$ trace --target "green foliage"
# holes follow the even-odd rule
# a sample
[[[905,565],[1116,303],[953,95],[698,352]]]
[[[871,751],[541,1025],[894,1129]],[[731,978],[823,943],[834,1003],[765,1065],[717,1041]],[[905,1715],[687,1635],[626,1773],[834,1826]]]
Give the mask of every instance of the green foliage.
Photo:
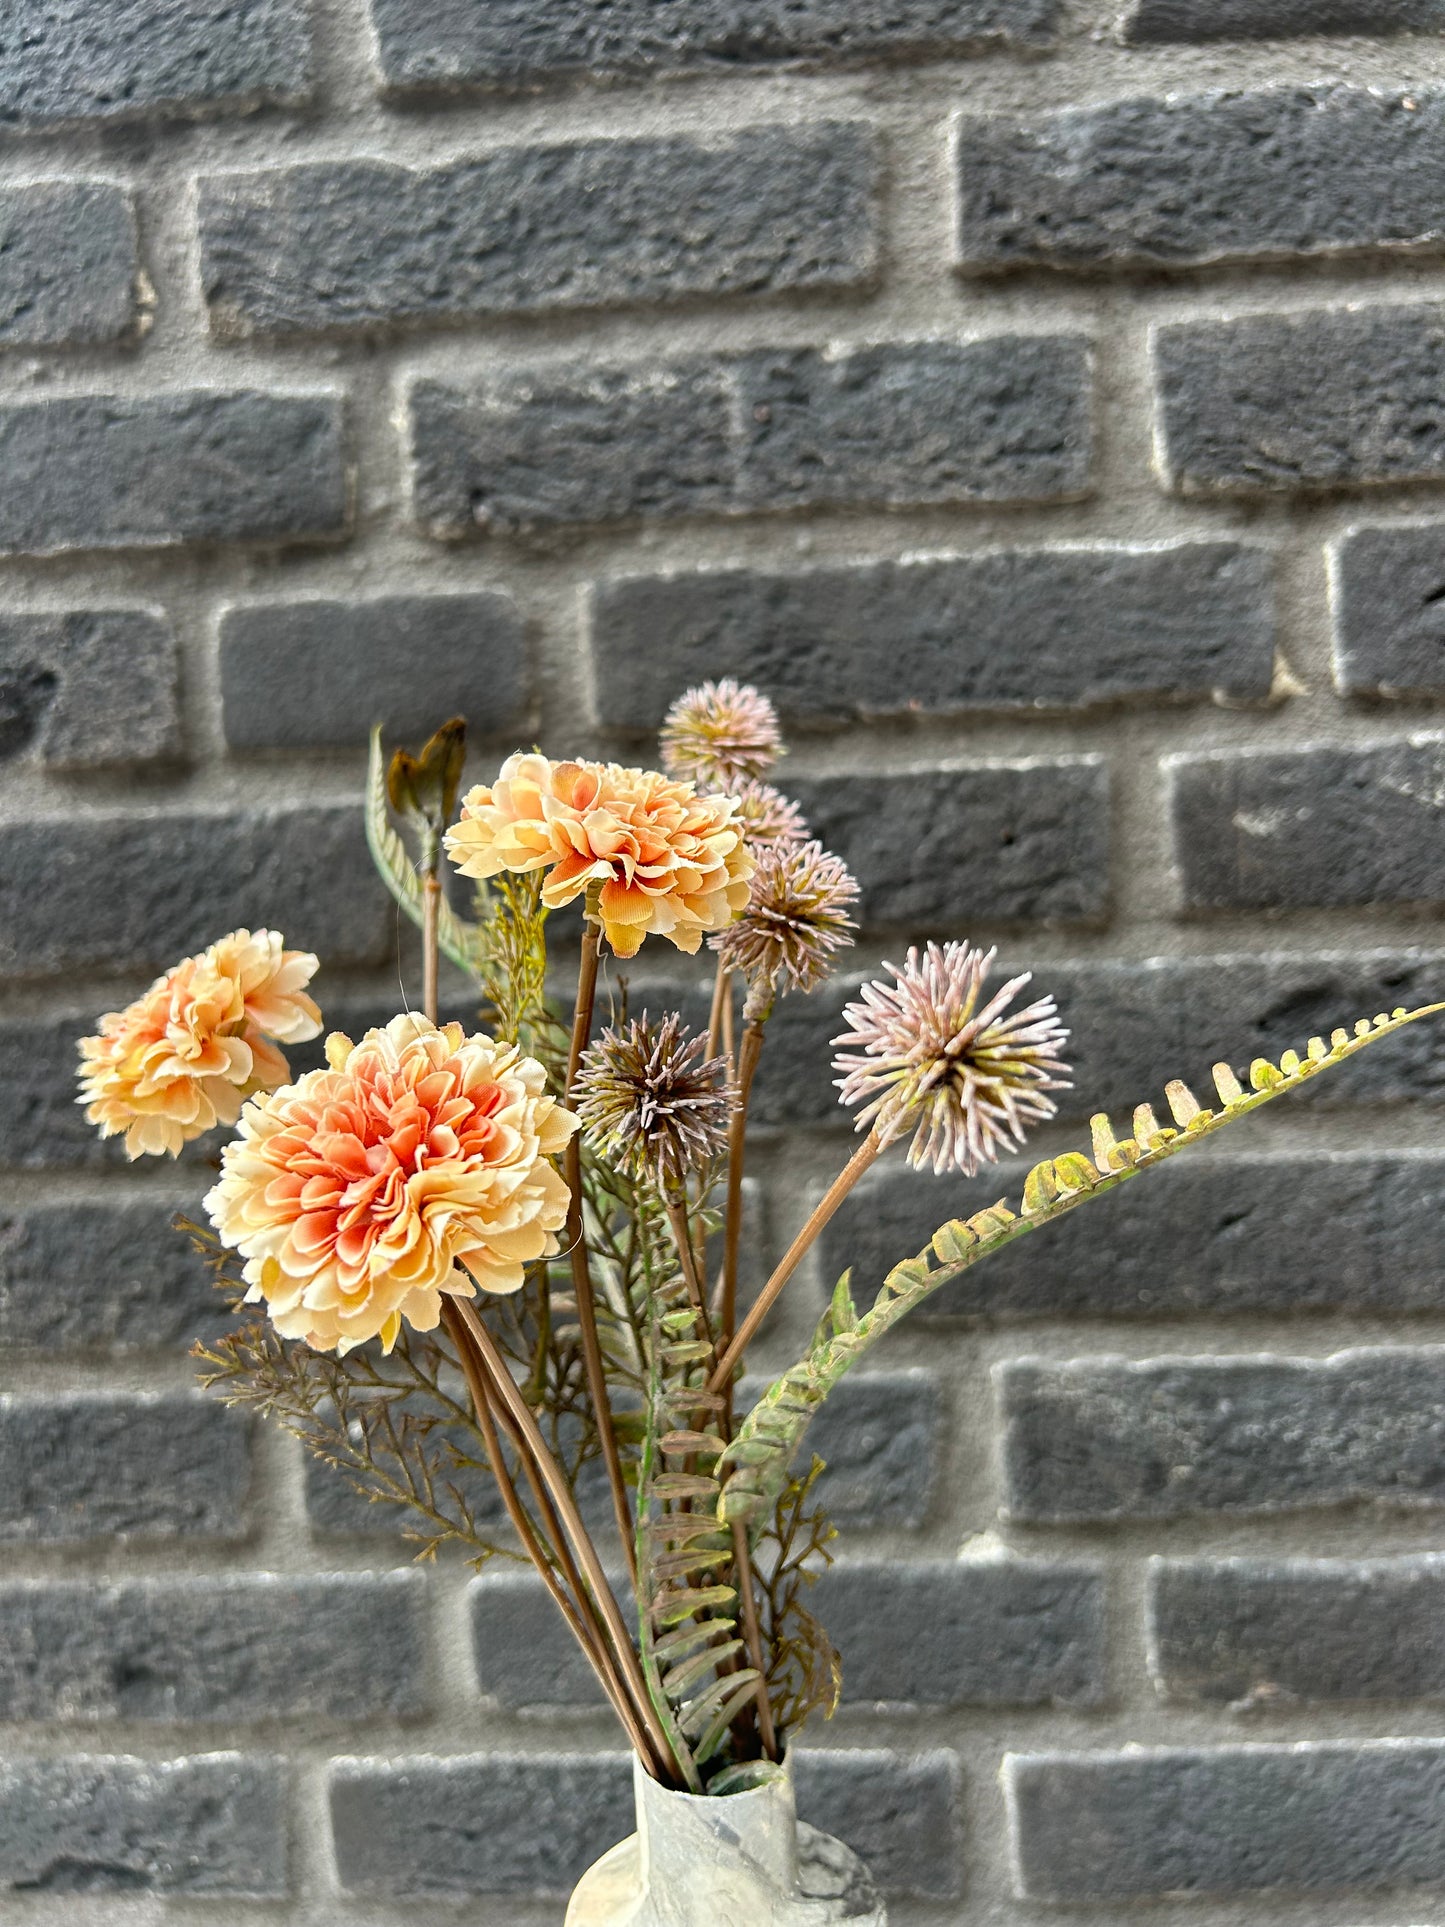
[[[397,904],[419,928],[423,920],[423,891],[418,871],[393,825],[388,810],[388,775],[379,726],[372,731],[364,816],[366,838],[376,869]],[[458,918],[443,897],[438,916],[438,941],[441,952],[469,975],[477,974],[478,928]]]
[[[745,1663],[745,1643],[739,1632],[732,1534],[718,1526],[721,1486],[715,1468],[724,1438],[706,1427],[724,1412],[723,1397],[706,1391],[704,1383],[712,1353],[704,1318],[690,1302],[683,1280],[676,1275],[652,1292],[645,1422],[638,1474],[636,1529],[641,1660],[648,1687],[690,1791],[703,1791],[703,1770],[734,1736],[733,1723],[758,1694],[759,1672]]]
[[[1246,1090],[1227,1064],[1213,1067],[1220,1109],[1205,1109],[1181,1081],[1165,1087],[1174,1127],[1161,1126],[1148,1103],[1134,1110],[1131,1136],[1118,1140],[1106,1114],[1091,1119],[1093,1159],[1076,1152],[1037,1164],[1027,1176],[1018,1213],[1002,1201],[970,1217],[942,1225],[923,1252],[890,1270],[870,1311],[857,1317],[844,1275],[806,1356],[767,1389],[720,1458],[729,1469],[719,1506],[720,1522],[752,1522],[780,1499],[795,1452],[816,1409],[857,1358],[933,1292],[1008,1245],[1293,1090],[1387,1035],[1445,1008],[1438,1004],[1410,1012],[1400,1009],[1334,1032],[1329,1043],[1313,1037],[1303,1053],[1287,1051],[1277,1066],[1261,1058],[1250,1065]]]
[[[812,1495],[825,1463],[815,1455],[806,1475],[788,1478],[778,1498],[772,1522],[758,1538],[756,1564],[767,1576],[763,1586],[764,1649],[769,1655],[767,1682],[769,1699],[780,1738],[795,1738],[814,1710],[831,1719],[841,1695],[842,1661],[822,1625],[804,1603],[805,1593],[833,1561],[828,1547],[837,1533]]]

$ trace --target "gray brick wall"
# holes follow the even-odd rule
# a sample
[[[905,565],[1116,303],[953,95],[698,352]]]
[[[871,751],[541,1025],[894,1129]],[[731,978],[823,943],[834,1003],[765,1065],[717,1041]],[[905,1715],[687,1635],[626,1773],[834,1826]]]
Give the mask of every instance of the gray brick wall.
[[[1042,1149],[1078,1146],[1088,1115],[1445,987],[1445,3],[1416,0],[8,0],[0,30],[0,1917],[24,1927],[165,1923],[557,1927],[568,1883],[627,1823],[626,1759],[523,1568],[411,1567],[395,1517],[194,1390],[186,1346],[225,1317],[171,1216],[196,1210],[213,1146],[137,1171],[89,1132],[72,1100],[74,1039],[184,949],[263,918],[323,953],[322,1005],[351,1032],[399,1001],[397,919],[371,878],[357,817],[366,730],[380,716],[411,737],[465,709],[483,768],[515,744],[639,759],[675,691],[708,672],[758,680],[789,721],[785,782],[860,874],[864,935],[843,981],[779,1011],[757,1081],[750,1290],[848,1147],[826,1068],[842,1000],[910,939],[970,935],[1060,997],[1077,1075]],[[1445,1911],[1440,1705],[1445,1696],[1445,1029],[1395,1039],[1239,1138],[1120,1194],[943,1295],[840,1393],[812,1433],[842,1537],[815,1601],[846,1647],[845,1706],[800,1757],[800,1807],[872,1860],[900,1927],[1115,1927],[1423,1927]],[[763,1335],[756,1368],[793,1357],[845,1265],[865,1289],[946,1216],[992,1201],[1022,1167],[946,1183],[888,1166],[859,1190]],[[642,955],[633,999],[701,1003],[671,955]]]

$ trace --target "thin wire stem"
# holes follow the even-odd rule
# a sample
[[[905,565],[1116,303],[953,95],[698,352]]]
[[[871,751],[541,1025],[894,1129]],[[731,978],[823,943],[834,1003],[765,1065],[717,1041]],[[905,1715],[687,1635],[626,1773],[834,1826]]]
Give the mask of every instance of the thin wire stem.
[[[878,1157],[886,1142],[872,1129],[815,1208],[787,1250],[722,1355],[706,1389],[718,1392],[729,1382],[750,1341],[807,1252],[855,1184]]]

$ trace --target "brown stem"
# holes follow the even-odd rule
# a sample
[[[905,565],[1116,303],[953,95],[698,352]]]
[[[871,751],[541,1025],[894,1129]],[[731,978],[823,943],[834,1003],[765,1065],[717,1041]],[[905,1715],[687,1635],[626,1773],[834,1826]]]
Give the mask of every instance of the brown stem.
[[[434,867],[426,873],[423,883],[423,1008],[426,1016],[433,1024],[438,1021],[438,928],[442,886]]]
[[[632,1518],[616,1440],[596,1317],[596,1307],[585,1235],[580,1134],[573,1132],[564,1152],[564,1174],[571,1195],[566,1230],[584,1365],[598,1432],[600,1449],[623,1553],[634,1590],[637,1580]],[[593,907],[589,896],[569,1053],[566,1095],[569,1100],[590,1035],[595,1001],[600,931],[591,914]]]
[[[564,1545],[544,1545],[518,1495],[504,1457],[491,1404],[466,1325],[452,1299],[443,1299],[443,1318],[465,1374],[492,1471],[507,1512],[523,1546],[591,1666],[639,1755],[647,1750],[647,1742],[617,1678],[600,1629],[581,1585],[574,1582],[574,1595],[568,1595],[555,1567],[571,1560]]]
[[[664,1199],[666,1212],[692,1308],[697,1315],[707,1341],[712,1344],[713,1336],[702,1279],[698,1270],[696,1253],[692,1242],[685,1199],[675,1193],[667,1193]]]
[[[580,1516],[568,1485],[493,1341],[472,1305],[461,1299],[458,1304],[491,1385],[526,1442],[528,1453],[545,1484],[585,1573],[630,1701],[643,1723],[660,1771],[648,1769],[665,1781],[678,1777],[668,1740],[649,1698],[638,1660],[592,1540]]]
[[[719,1307],[719,1331],[724,1347],[730,1342],[736,1325],[736,1284],[742,1219],[747,1115],[752,1084],[764,1039],[763,1024],[752,1020],[745,1025],[738,1067],[734,1108],[730,1118],[724,1246]]]
[[[736,1060],[735,1033],[735,1013],[730,976],[722,1005],[721,1049],[728,1067],[728,1075],[732,1076]]]
[[[759,1680],[755,1705],[759,1735],[765,1756],[773,1761],[778,1759],[777,1740],[767,1688],[767,1669],[764,1662],[760,1627],[752,1578],[751,1557],[746,1528],[742,1522],[734,1522],[732,1532],[739,1598],[745,1642],[751,1664],[758,1670]]]
[[[708,1025],[706,1055],[710,1061],[719,1054],[721,1040],[724,1003],[731,998],[731,972],[720,958],[716,970]]]
[[[801,1261],[847,1195],[884,1148],[884,1142],[875,1129],[868,1134],[808,1218],[768,1280],[764,1288],[723,1353],[706,1389],[717,1392],[728,1383],[754,1334]]]

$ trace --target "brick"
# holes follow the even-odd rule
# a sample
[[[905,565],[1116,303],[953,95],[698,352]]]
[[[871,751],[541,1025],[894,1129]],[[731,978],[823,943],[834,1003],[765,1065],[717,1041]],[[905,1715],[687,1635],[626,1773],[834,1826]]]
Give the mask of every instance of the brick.
[[[30,752],[44,769],[83,770],[167,760],[178,756],[181,738],[177,651],[169,620],[156,611],[112,609],[0,614],[0,763]]]
[[[0,1760],[0,1890],[31,1897],[127,1893],[283,1898],[288,1891],[286,1834],[291,1799],[289,1770],[279,1759],[228,1752],[157,1761],[110,1755]]]
[[[370,0],[386,86],[399,93],[457,86],[504,88],[574,75],[640,74],[716,70],[729,73],[796,63],[831,65],[869,59],[929,58],[981,52],[1000,45],[1032,49],[1052,44],[1059,14],[1058,0],[910,0],[884,6],[877,0],[813,0],[804,8],[779,0],[748,0],[716,14],[704,9],[661,11],[647,0],[624,0],[600,13],[573,0],[506,0],[481,10],[461,0]]]
[[[1445,1881],[1445,1824],[1440,1815],[1445,1789],[1445,1747],[1434,1741],[1386,1740],[1354,1745],[1317,1744],[1238,1746],[1205,1750],[1167,1749],[1091,1755],[1052,1754],[1007,1756],[1004,1769],[1020,1898],[1063,1901],[1204,1893],[1364,1891]]]
[[[293,0],[248,0],[240,8],[226,0],[188,0],[183,10],[168,0],[109,0],[99,8],[87,0],[10,0],[0,30],[0,127],[43,129],[60,123],[126,119],[165,113],[192,115],[241,110],[265,103],[299,103],[311,91],[310,38],[306,8]]]
[[[0,1543],[39,1543],[87,1539],[204,1537],[235,1540],[243,1535],[250,1476],[250,1425],[242,1415],[201,1394],[115,1394],[0,1398]]]
[[[1439,246],[1445,238],[1445,202],[1437,186],[1445,156],[1445,95],[1386,95],[1362,88],[1326,85],[1124,100],[1025,119],[967,116],[955,129],[959,192],[956,258],[965,269],[983,272],[1038,265],[1060,268],[1157,267]]]
[[[525,382],[502,381],[486,393],[471,392],[432,378],[415,381],[408,395],[413,512],[424,533],[439,539],[593,521],[723,512],[731,505],[736,464],[730,394],[715,361],[694,360],[634,374],[601,369],[577,381],[546,375]]]
[[[1445,737],[1422,736],[1365,748],[1316,747],[1294,752],[1232,752],[1164,758],[1183,908],[1187,911],[1445,903]]]
[[[1158,398],[1159,466],[1167,487],[1181,494],[1266,493],[1445,480],[1445,424],[1439,408],[1439,365],[1445,346],[1445,310],[1437,306],[1373,306],[1352,310],[1342,308],[1158,326],[1152,339]]]
[[[51,1351],[175,1349],[201,1336],[212,1340],[232,1323],[225,1294],[217,1290],[203,1261],[173,1222],[178,1212],[200,1218],[199,1197],[179,1200],[139,1192],[104,1201],[70,1200],[0,1208],[0,1344]]]
[[[1438,1554],[1377,1560],[1305,1559],[1152,1560],[1147,1603],[1150,1671],[1159,1690],[1171,1700],[1232,1702],[1237,1709],[1266,1709],[1293,1701],[1438,1701],[1445,1697],[1445,1634],[1441,1633],[1445,1591],[1445,1562]]]
[[[1342,694],[1380,696],[1445,696],[1445,525],[1428,523],[1404,526],[1358,528],[1349,532],[1330,552],[1335,683]]]
[[[314,600],[233,607],[220,620],[220,657],[223,729],[230,748],[349,748],[365,743],[374,722],[385,722],[388,741],[422,740],[450,714],[461,713],[476,737],[522,730],[532,706],[526,636],[514,602],[502,594],[481,592],[455,595],[399,595],[351,601]]]
[[[950,1900],[960,1893],[963,1882],[959,1773],[956,1756],[940,1749],[913,1754],[858,1748],[798,1751],[794,1766],[799,1817],[846,1842],[860,1856],[884,1892]]]
[[[873,210],[877,161],[869,131],[861,124],[819,122],[804,126],[758,126],[714,138],[616,139],[512,148],[424,173],[370,160],[312,162],[289,168],[203,177],[199,197],[203,285],[213,330],[224,335],[315,333],[407,323],[437,323],[477,315],[860,284],[874,273],[876,245]]]
[[[1301,35],[1388,33],[1435,29],[1445,24],[1445,4],[1440,0],[1135,0],[1124,26],[1124,40],[1137,44],[1160,42],[1204,42],[1217,39],[1240,40]]]
[[[1109,770],[1100,756],[1076,756],[901,772],[795,779],[789,785],[817,837],[843,857],[860,883],[859,919],[866,927],[905,926],[959,935],[983,922],[1094,922],[1104,915],[1109,897]],[[898,851],[909,850],[909,864],[900,867]]]
[[[599,581],[591,589],[589,635],[600,723],[613,728],[639,730],[659,726],[674,693],[708,676],[729,674],[761,687],[787,717],[807,724],[923,712],[1081,707],[1135,700],[1261,699],[1269,694],[1274,656],[1273,562],[1264,550],[1225,542],[1153,548],[1035,549],[771,573],[758,570],[702,570]]]
[[[67,551],[166,547],[191,543],[294,543],[341,536],[350,515],[341,399],[331,394],[294,395],[197,390],[135,397],[113,394],[66,396],[0,405],[0,459],[10,479],[0,506],[0,553],[50,554]]]
[[[1438,1232],[1445,1201],[1445,1160],[1437,1155],[1315,1151],[1309,1155],[1216,1156],[1181,1160],[1001,1252],[929,1300],[922,1316],[1049,1317],[1300,1314],[1339,1310],[1363,1314],[1433,1311],[1445,1306],[1445,1259]],[[972,1184],[894,1168],[853,1192],[819,1240],[819,1266],[825,1281],[854,1266],[856,1295],[870,1297],[890,1266],[922,1250],[939,1224],[1006,1195],[1017,1202],[1028,1166],[1021,1162],[996,1169]]]
[[[199,811],[29,819],[0,831],[0,975],[36,975],[92,967],[105,970],[163,968],[239,925],[278,927],[293,946],[316,950],[328,965],[381,960],[395,942],[395,921],[366,853],[359,800],[354,805],[317,804],[272,813]]]
[[[330,1779],[330,1807],[338,1877],[343,1892],[360,1896],[468,1896],[478,1894],[567,1894],[594,1859],[633,1831],[630,1766],[622,1753],[588,1755],[547,1753],[518,1756],[498,1754],[444,1759],[419,1757],[383,1765],[361,1760],[333,1760]]]
[[[1057,1094],[1063,1114],[1081,1120],[1100,1107],[1126,1113],[1144,1098],[1158,1098],[1167,1079],[1181,1075],[1202,1093],[1210,1088],[1210,1065],[1222,1060],[1244,1069],[1256,1055],[1277,1060],[1286,1048],[1302,1049],[1310,1036],[1401,1005],[1412,1008],[1434,1000],[1445,977],[1445,958],[1435,953],[1370,950],[1347,954],[1325,950],[1309,954],[1158,957],[1140,962],[1063,962],[1037,966],[1032,994],[1054,991],[1071,1034],[1068,1055],[1074,1069],[1074,1090]],[[1383,1041],[1282,1104],[1332,1110],[1377,1103],[1432,1103],[1445,1097],[1445,1029],[1426,1023]],[[1016,973],[1017,957],[994,968],[1000,982]],[[1125,1187],[1121,1199],[1136,1199],[1144,1193]]]
[[[452,1896],[567,1893],[594,1859],[634,1830],[629,1766],[623,1753],[497,1755],[443,1759],[420,1757],[385,1764],[345,1759],[332,1762],[329,1800],[342,1891],[361,1896]],[[937,1752],[907,1758],[884,1752],[839,1749],[799,1755],[795,1763],[800,1817],[844,1839],[861,1854],[885,1889],[948,1897],[959,1891],[957,1767],[951,1755]]]
[[[771,510],[872,501],[894,504],[970,501],[1044,501],[1082,497],[1089,492],[1092,450],[1090,353],[1087,338],[1074,335],[1001,335],[966,344],[934,341],[892,343],[833,354],[804,350],[760,352],[740,358],[734,370],[742,431],[737,507]]]
[[[1007,1517],[1039,1523],[1172,1518],[1202,1513],[1261,1514],[1364,1502],[1405,1509],[1445,1504],[1445,1350],[1401,1347],[1356,1350],[1317,1360],[1262,1356],[1154,1359],[1138,1363],[1107,1357],[1052,1363],[1013,1359],[995,1369],[1003,1445]]]
[[[196,1579],[155,1579],[106,1584],[66,1581],[0,1585],[0,1718],[9,1721],[81,1721],[109,1719],[185,1722],[302,1718],[341,1720],[403,1718],[426,1707],[422,1575],[350,1573],[320,1578],[268,1574]]]
[[[818,1486],[819,1497],[834,1522],[844,1529],[917,1530],[926,1523],[940,1479],[945,1442],[945,1413],[938,1381],[928,1370],[857,1372],[841,1382],[810,1424],[796,1461],[805,1468],[816,1453],[828,1467]],[[749,1380],[744,1396],[749,1403],[764,1390],[766,1379]]]
[[[0,348],[107,345],[128,336],[136,324],[140,267],[134,205],[130,194],[106,182],[61,179],[0,191]]]
[[[425,532],[441,539],[580,523],[772,511],[851,503],[884,505],[1073,499],[1087,491],[1091,456],[1089,353],[1080,336],[999,336],[974,343],[906,342],[821,353],[807,348],[691,357],[635,368],[606,366],[572,377],[518,371],[477,390],[424,378],[410,390],[414,512]]]
[[[842,1655],[844,1699],[926,1706],[1094,1706],[1104,1698],[1106,1677],[1104,1590],[1099,1572],[1089,1567],[1007,1558],[961,1559],[950,1562],[840,1561],[823,1574],[807,1599]]]
[[[493,1562],[471,1583],[467,1596],[473,1663],[482,1694],[508,1711],[541,1709],[553,1712],[606,1707],[608,1701],[594,1673],[536,1572],[518,1565]],[[614,1573],[611,1579],[625,1618],[630,1622],[634,1612],[626,1581]]]

